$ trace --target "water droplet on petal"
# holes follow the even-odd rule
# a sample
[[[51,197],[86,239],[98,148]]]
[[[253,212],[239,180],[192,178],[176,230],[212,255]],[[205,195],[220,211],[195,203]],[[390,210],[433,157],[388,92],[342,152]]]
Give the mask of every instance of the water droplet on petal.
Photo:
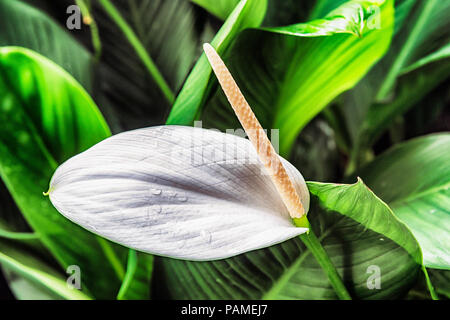
[[[202,240],[208,243],[210,243],[212,239],[212,237],[210,233],[204,230],[203,229],[200,233],[200,238],[201,236]]]
[[[187,197],[183,195],[180,195],[176,196],[176,199],[181,202],[185,202],[187,201]]]
[[[154,195],[160,195],[162,191],[163,190],[159,189],[152,188],[151,190],[150,188],[150,192]]]

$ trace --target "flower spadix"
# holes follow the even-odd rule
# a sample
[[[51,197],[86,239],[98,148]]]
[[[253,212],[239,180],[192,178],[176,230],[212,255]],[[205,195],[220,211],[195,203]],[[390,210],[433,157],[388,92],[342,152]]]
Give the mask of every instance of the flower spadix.
[[[243,125],[250,140],[234,135],[201,128],[181,126],[162,126],[146,128],[121,133],[106,139],[62,164],[51,179],[49,192],[50,200],[59,212],[72,221],[93,232],[110,240],[135,249],[153,254],[191,260],[215,260],[229,257],[282,242],[306,232],[307,228],[296,227],[292,222],[292,218],[302,218],[309,209],[309,193],[304,180],[299,171],[286,160],[272,153],[273,149],[264,132],[260,132],[258,126],[249,127],[245,119]],[[232,91],[233,97],[230,101],[234,108],[241,105],[243,97],[239,90],[229,91],[231,75],[222,73],[217,75],[227,95]],[[205,50],[215,72],[223,72],[225,65],[218,67],[216,53],[206,45]],[[245,112],[248,117],[253,114],[249,106]],[[266,157],[261,156],[264,149]]]

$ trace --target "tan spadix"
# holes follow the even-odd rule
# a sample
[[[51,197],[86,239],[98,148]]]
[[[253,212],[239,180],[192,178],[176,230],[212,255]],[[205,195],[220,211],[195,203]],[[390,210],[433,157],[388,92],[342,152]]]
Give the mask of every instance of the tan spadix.
[[[206,55],[219,82],[224,92],[234,111],[251,142],[255,148],[261,161],[268,172],[291,216],[295,220],[297,225],[306,226],[306,218],[301,219],[306,214],[299,196],[279,157],[251,108],[242,93],[228,69],[213,47],[206,42],[203,47]]]

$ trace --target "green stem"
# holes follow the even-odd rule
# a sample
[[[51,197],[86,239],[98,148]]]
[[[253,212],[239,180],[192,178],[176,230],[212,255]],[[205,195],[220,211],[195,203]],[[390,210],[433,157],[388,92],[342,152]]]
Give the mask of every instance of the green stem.
[[[169,103],[173,104],[175,97],[172,91],[146,50],[145,48],[135,33],[125,20],[120,13],[112,3],[108,0],[98,0],[108,14],[112,19],[118,26],[124,34],[129,42],[132,46],[139,57],[151,75]]]
[[[99,34],[98,27],[89,10],[89,5],[83,0],[75,0],[76,3],[80,9],[81,12],[84,18],[86,18],[90,20],[89,25],[88,23],[91,33],[92,45],[94,49],[95,53],[95,57],[97,61],[99,60],[101,55],[102,47]]]
[[[39,239],[39,237],[36,233],[26,232],[19,232],[9,231],[2,229],[0,229],[0,238],[5,238],[15,240],[30,240]]]
[[[116,274],[120,281],[123,281],[125,273],[125,271],[120,260],[119,259],[113,249],[108,242],[108,241],[98,236],[96,238],[105,255],[110,262]]]
[[[425,276],[427,286],[430,293],[431,298],[434,300],[439,300],[439,297],[437,293],[436,293],[434,288],[430,279],[427,271],[425,266],[423,264],[422,266],[422,270]]]
[[[128,256],[127,269],[121,286],[119,291],[117,295],[117,300],[123,300],[127,292],[133,278],[137,269],[137,254],[135,250],[130,249],[129,252]]]
[[[300,234],[300,238],[317,260],[320,265],[327,275],[328,278],[338,297],[342,300],[351,300],[351,297],[342,281],[342,280],[335,267],[332,263],[328,255],[318,239],[314,233],[310,227],[309,233]]]

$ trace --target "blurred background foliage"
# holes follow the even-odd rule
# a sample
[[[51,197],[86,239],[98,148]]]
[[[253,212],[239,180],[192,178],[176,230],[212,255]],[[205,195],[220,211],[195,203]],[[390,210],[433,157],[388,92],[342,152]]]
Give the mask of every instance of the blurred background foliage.
[[[437,244],[420,241],[439,232],[444,235],[438,238],[444,261],[425,262],[440,298],[450,297],[449,270],[448,249],[449,181],[448,165],[450,148],[447,133],[408,141],[426,134],[450,131],[450,29],[450,1],[422,0],[370,1],[321,0],[110,0],[76,1],[83,14],[81,29],[67,30],[69,0],[0,0],[0,70],[0,153],[1,157],[0,256],[3,272],[0,282],[0,294],[8,298],[107,299],[192,298],[259,298],[263,297],[321,299],[335,297],[323,273],[297,240],[223,261],[210,263],[192,263],[138,253],[95,236],[64,219],[42,195],[57,164],[112,134],[132,129],[166,123],[192,125],[194,120],[202,120],[204,126],[222,129],[240,127],[214,77],[201,49],[204,42],[211,42],[222,56],[264,127],[280,129],[280,153],[291,160],[308,180],[341,182],[352,181],[357,174],[399,215],[408,215],[401,203],[420,208],[412,220],[404,220],[419,241],[425,256]],[[354,296],[358,298],[428,298],[426,279],[405,251],[392,241],[372,243],[379,234],[347,219],[337,221],[333,213],[317,208],[322,213],[313,217],[329,252]],[[365,268],[376,260],[391,272],[384,279],[387,287],[375,294],[364,286]],[[65,267],[73,264],[81,265],[83,282],[82,291],[67,289]],[[440,206],[434,227],[422,234],[425,206]],[[284,287],[276,294],[269,290],[280,278],[286,279],[287,269],[293,285]],[[380,8],[380,28],[370,27],[372,4]],[[426,192],[430,197],[411,204],[407,199]],[[400,181],[405,194],[392,193]],[[345,230],[352,230],[359,238],[346,234]],[[67,107],[61,114],[59,104]]]

